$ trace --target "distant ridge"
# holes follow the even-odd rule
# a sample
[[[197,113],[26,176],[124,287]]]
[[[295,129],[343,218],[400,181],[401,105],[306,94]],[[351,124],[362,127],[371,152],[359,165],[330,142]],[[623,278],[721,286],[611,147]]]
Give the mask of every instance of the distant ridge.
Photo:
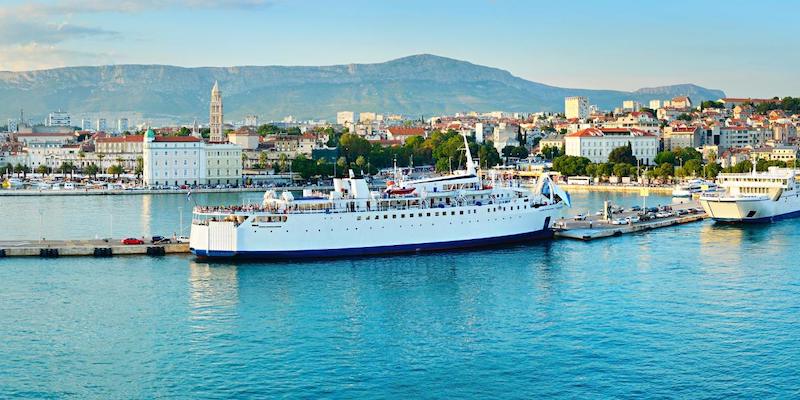
[[[688,84],[643,88],[632,92],[561,88],[519,78],[504,70],[422,53],[381,63],[322,66],[252,66],[187,68],[163,65],[125,65],[63,68],[18,72],[0,72],[0,118],[17,116],[21,107],[36,115],[60,108],[76,116],[82,113],[130,111],[140,112],[146,117],[165,117],[186,120],[193,118],[206,119],[211,85],[218,79],[224,98],[227,119],[241,119],[248,114],[256,114],[263,120],[281,118],[289,114],[301,119],[314,118],[331,119],[340,110],[388,112],[413,115],[500,110],[516,112],[563,111],[563,97],[577,95],[589,96],[591,103],[607,109],[619,106],[623,100],[635,100],[645,103],[652,99],[666,99],[679,95],[689,95],[695,102],[725,97],[725,92]]]

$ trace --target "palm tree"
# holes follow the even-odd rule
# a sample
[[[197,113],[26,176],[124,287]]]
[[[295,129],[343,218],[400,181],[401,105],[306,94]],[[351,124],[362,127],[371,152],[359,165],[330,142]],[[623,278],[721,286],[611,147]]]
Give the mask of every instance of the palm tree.
[[[45,175],[48,173],[48,168],[43,164],[41,165],[40,165],[36,168],[36,172],[40,174]]]

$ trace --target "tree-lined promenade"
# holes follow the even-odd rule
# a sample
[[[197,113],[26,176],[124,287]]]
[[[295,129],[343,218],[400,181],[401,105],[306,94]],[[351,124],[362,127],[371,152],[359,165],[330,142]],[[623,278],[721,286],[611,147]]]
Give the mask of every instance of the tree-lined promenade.
[[[588,176],[598,178],[602,180],[611,177],[630,177],[635,179],[642,175],[652,180],[657,179],[664,181],[670,181],[676,178],[699,177],[714,179],[720,172],[733,173],[740,173],[752,171],[753,165],[749,160],[740,161],[735,165],[723,168],[712,155],[708,156],[709,161],[704,163],[702,154],[693,148],[676,149],[672,151],[662,151],[656,155],[653,166],[637,166],[636,161],[632,154],[630,144],[613,150],[609,156],[609,163],[594,163],[586,157],[562,155],[557,149],[543,149],[543,154],[553,156],[553,170],[558,172],[565,176]],[[787,167],[795,167],[795,161],[786,162],[779,160],[771,160],[759,159],[756,164],[756,171],[766,171],[770,166]]]

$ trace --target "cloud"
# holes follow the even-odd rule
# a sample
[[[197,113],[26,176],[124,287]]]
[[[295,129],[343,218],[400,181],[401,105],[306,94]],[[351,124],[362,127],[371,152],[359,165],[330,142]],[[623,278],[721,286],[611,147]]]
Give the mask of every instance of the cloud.
[[[101,13],[136,13],[173,8],[234,9],[257,9],[271,6],[272,1],[268,0],[121,0],[117,1],[101,0],[62,0],[49,3],[27,3],[16,8],[27,14],[44,15],[82,14]]]
[[[85,65],[90,65],[107,64],[112,62],[113,56],[105,54],[62,49],[54,45],[41,44],[37,43],[29,43],[22,45],[0,46],[0,71],[21,71],[45,69],[61,67],[78,64]]]
[[[70,40],[87,38],[92,37],[113,37],[119,34],[116,32],[103,29],[66,23],[56,24],[57,23],[39,22],[30,19],[16,18],[5,18],[0,15],[0,45],[6,45],[35,43],[54,44]]]
[[[8,5],[0,5],[0,70],[17,70],[38,69],[80,64],[93,64],[115,62],[110,55],[70,50],[64,47],[65,42],[84,42],[93,39],[113,39],[122,36],[119,32],[98,27],[82,25],[68,22],[78,16],[94,14],[132,14],[170,9],[190,10],[195,9],[226,9],[247,10],[260,9],[271,6],[272,0],[63,0],[25,2]]]

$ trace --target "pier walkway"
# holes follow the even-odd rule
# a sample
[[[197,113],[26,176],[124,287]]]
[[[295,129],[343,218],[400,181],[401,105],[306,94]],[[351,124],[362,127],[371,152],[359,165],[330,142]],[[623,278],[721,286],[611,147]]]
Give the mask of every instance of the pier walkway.
[[[32,241],[28,240],[0,241],[0,258],[7,257],[14,257],[31,256],[49,258],[65,256],[83,256],[106,257],[121,255],[143,255],[160,256],[170,254],[189,254],[189,243],[177,243],[126,245],[122,244],[119,239],[110,239],[108,240],[56,240]]]
[[[555,237],[588,241],[591,240],[650,230],[693,222],[700,221],[708,217],[705,212],[696,210],[702,210],[697,202],[688,200],[684,203],[670,205],[673,213],[682,210],[686,210],[687,214],[675,215],[643,221],[616,225],[604,220],[602,216],[588,216],[586,220],[578,221],[571,219],[558,220],[555,225]],[[638,216],[639,212],[629,211],[612,215],[614,219],[623,219]]]

